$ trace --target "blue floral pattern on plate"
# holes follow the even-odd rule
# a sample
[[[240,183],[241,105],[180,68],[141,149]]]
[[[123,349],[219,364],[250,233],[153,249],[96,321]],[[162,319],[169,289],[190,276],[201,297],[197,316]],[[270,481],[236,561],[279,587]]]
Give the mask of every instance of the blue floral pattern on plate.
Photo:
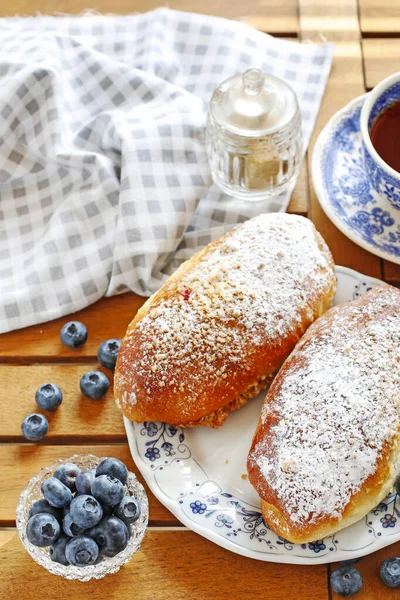
[[[208,452],[210,432],[198,430],[194,432],[162,423],[148,422],[136,424],[125,421],[131,450],[134,459],[154,494],[186,525],[202,535],[235,552],[257,559],[280,562],[310,564],[323,563],[352,558],[366,554],[400,539],[400,497],[395,493],[391,493],[362,520],[330,537],[301,545],[292,543],[277,535],[264,523],[259,504],[252,503],[247,491],[235,489],[229,477],[213,476],[204,460],[204,453]],[[336,267],[338,282],[336,302],[356,299],[381,282],[364,276],[343,267]],[[251,420],[246,421],[246,411],[250,406],[241,409],[240,431],[247,426],[253,433],[257,417],[255,412]],[[228,445],[232,446],[232,436],[227,434]],[[212,433],[218,441],[219,448],[218,430]],[[223,427],[229,432],[229,421]],[[199,446],[201,435],[205,441]]]
[[[316,540],[307,544],[293,544],[281,537],[274,534],[264,521],[260,511],[240,500],[230,493],[219,491],[207,496],[203,495],[201,486],[196,493],[195,499],[190,495],[187,502],[189,510],[193,517],[198,516],[208,519],[212,519],[214,526],[223,531],[222,535],[235,538],[247,536],[249,540],[255,540],[260,543],[264,543],[269,550],[278,553],[281,547],[288,552],[301,552],[318,554],[336,552],[338,548],[337,534],[324,540]],[[160,458],[165,441],[163,436],[168,435],[170,439],[167,456],[182,455],[181,447],[184,440],[184,434],[182,428],[178,428],[161,423],[145,423],[140,435],[147,435],[150,439],[144,443],[146,448],[144,456],[152,463]],[[396,525],[397,519],[400,515],[400,499],[397,493],[390,493],[364,520],[370,534],[374,537],[380,537],[381,533],[380,529],[393,529]],[[356,298],[370,289],[366,282],[361,282],[355,286],[353,297]],[[153,453],[149,453],[149,447],[153,452],[157,451],[157,459]],[[181,504],[186,504],[182,496],[179,500]],[[157,441],[153,439],[157,435]]]
[[[394,262],[400,263],[400,181],[384,173],[364,150],[359,125],[360,115],[365,96],[352,102],[332,119],[321,134],[315,148],[313,159],[313,180],[317,195],[322,206],[326,213],[345,235],[371,252]]]
[[[191,454],[187,446],[183,443],[185,438],[182,428],[178,428],[174,426],[164,423],[144,422],[139,434],[149,438],[145,443],[146,450],[144,457],[151,462],[151,469],[157,466],[170,464],[174,460],[189,458]]]

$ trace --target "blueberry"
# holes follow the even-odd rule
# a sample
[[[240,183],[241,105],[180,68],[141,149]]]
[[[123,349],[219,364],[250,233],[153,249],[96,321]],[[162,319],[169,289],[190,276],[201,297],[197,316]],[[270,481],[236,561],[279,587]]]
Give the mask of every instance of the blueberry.
[[[112,506],[102,505],[103,513],[103,518],[114,515],[113,514],[113,508]]]
[[[66,558],[65,553],[66,544],[67,544],[70,538],[62,534],[60,534],[59,538],[50,546],[49,550],[49,554],[52,561],[56,562],[69,567],[69,563]]]
[[[92,527],[98,523],[99,523],[103,516],[103,509],[99,502],[93,497],[89,495],[80,495],[72,500],[70,507],[70,513],[73,520],[77,525],[85,529]]]
[[[53,515],[45,513],[39,513],[30,518],[27,524],[26,532],[28,540],[34,545],[41,547],[45,547],[54,543],[60,534],[60,526],[58,521]]]
[[[91,538],[84,535],[80,535],[71,539],[67,544],[65,554],[68,561],[71,565],[82,567],[94,564],[98,557],[99,549],[95,541]]]
[[[125,523],[133,523],[137,521],[141,513],[141,508],[139,502],[133,498],[129,496],[125,496],[119,504],[114,509],[114,514],[119,518]]]
[[[81,472],[79,467],[72,463],[61,464],[55,471],[53,476],[57,478],[73,492],[75,492],[76,488],[76,483],[75,485],[77,475]]]
[[[78,475],[76,479],[76,487],[78,494],[91,494],[91,486],[95,478],[95,468],[87,471],[81,471]]]
[[[124,487],[120,480],[109,475],[101,475],[96,477],[91,487],[91,494],[102,504],[112,506],[119,504],[124,496]]]
[[[82,322],[72,321],[65,324],[62,328],[60,334],[60,338],[62,343],[67,346],[71,348],[78,348],[84,345],[87,339],[88,335],[87,328]]]
[[[85,528],[82,528],[77,525],[74,521],[72,517],[70,512],[68,512],[64,517],[62,526],[65,534],[70,537],[80,535],[84,532]]]
[[[384,560],[380,568],[380,576],[383,583],[389,587],[394,588],[400,588],[400,557],[393,557],[388,559]]]
[[[58,479],[55,477],[51,477],[43,481],[41,488],[41,490],[44,496],[52,506],[59,508],[63,507],[70,503],[72,499],[72,494],[71,490]]]
[[[82,393],[90,398],[95,399],[99,399],[103,397],[106,393],[109,387],[109,380],[105,374],[100,371],[91,371],[84,374],[80,381],[80,388]]]
[[[128,475],[128,471],[125,465],[119,460],[115,458],[107,458],[100,462],[96,470],[96,477],[103,475],[109,475],[118,479],[125,485],[127,480]]]
[[[362,588],[362,578],[360,573],[355,567],[349,566],[344,566],[335,570],[331,575],[330,580],[332,588],[337,594],[346,597],[356,594]]]
[[[27,440],[32,441],[37,441],[43,438],[47,434],[49,426],[48,422],[45,416],[36,413],[32,413],[25,418],[22,423],[21,428],[22,433]]]
[[[127,527],[120,519],[115,516],[111,516],[104,519],[97,525],[87,532],[96,542],[99,548],[100,555],[110,557],[114,556],[123,550],[127,545],[130,537]]]
[[[121,345],[122,339],[109,339],[101,344],[98,350],[97,356],[98,360],[103,367],[108,368],[114,370],[118,354]]]
[[[41,409],[51,411],[55,411],[61,403],[63,398],[62,392],[60,388],[56,385],[51,383],[46,383],[38,388],[36,392],[35,397],[36,402]]]
[[[45,499],[39,499],[33,503],[29,511],[28,518],[29,519],[36,514],[43,513],[51,514],[58,520],[62,520],[62,513],[61,509],[51,506],[49,502]]]

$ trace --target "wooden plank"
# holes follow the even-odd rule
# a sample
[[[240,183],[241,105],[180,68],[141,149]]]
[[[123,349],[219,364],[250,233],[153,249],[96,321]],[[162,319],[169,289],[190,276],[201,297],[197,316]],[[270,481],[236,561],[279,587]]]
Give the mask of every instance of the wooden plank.
[[[204,0],[200,3],[195,0],[118,0],[114,3],[110,0],[98,0],[93,7],[99,12],[105,14],[109,13],[128,14],[138,12],[145,12],[163,6],[167,6],[172,9],[195,12],[244,21],[260,30],[272,33],[279,33],[284,36],[297,33],[297,9],[296,0],[267,0],[254,0],[247,4],[232,2],[228,0]],[[39,12],[43,14],[64,13],[78,14],[88,9],[87,1],[79,0],[64,0],[56,4],[53,0],[37,0],[34,4],[29,0],[15,0],[11,10],[8,5],[3,3],[0,8],[0,17],[16,13],[22,15],[35,15]]]
[[[380,0],[378,3],[377,0],[359,0],[360,19],[361,29],[363,33],[375,34],[378,36],[383,33],[387,34],[400,32],[400,4],[399,0]]]
[[[383,269],[384,271],[384,280],[393,285],[400,287],[400,265],[388,261],[384,261]]]
[[[399,71],[400,57],[400,38],[380,38],[378,39],[363,39],[362,43],[365,71],[366,83],[367,89],[371,89],[376,86],[379,82],[395,72]]]
[[[14,361],[19,358],[23,361],[39,360],[44,357],[48,359],[55,356],[57,361],[61,361],[67,358],[82,362],[96,358],[99,345],[105,340],[114,337],[119,338],[124,336],[127,326],[146,299],[132,293],[128,293],[110,298],[105,298],[77,313],[37,326],[30,327],[0,335],[0,360],[12,359]],[[60,331],[63,325],[70,320],[82,321],[88,327],[88,340],[82,348],[76,349],[71,349],[63,345],[60,340]]]
[[[305,158],[299,175],[297,183],[292,195],[288,208],[288,213],[294,213],[306,216],[308,211],[309,198],[308,175],[308,168],[307,159]]]
[[[139,480],[143,483],[143,479],[133,461],[127,444],[99,445],[44,446],[31,444],[1,444],[0,449],[1,462],[0,477],[0,526],[8,526],[15,523],[15,511],[19,496],[31,477],[35,476],[42,467],[50,465],[59,458],[66,458],[75,454],[93,454],[99,457],[110,456],[118,458],[126,464],[129,469],[137,475]],[[177,525],[178,523],[174,516],[158,501],[144,484],[149,498],[150,512],[150,520],[153,525],[160,524]],[[91,441],[89,436],[86,441]]]
[[[362,62],[358,25],[356,0],[338,0],[333,3],[329,0],[299,0],[299,12],[300,34],[302,39],[315,38],[320,31],[329,40],[335,42],[335,54],[331,73],[313,134],[308,155],[309,169],[312,154],[312,150],[319,133],[331,116],[353,98],[363,93],[364,89]],[[310,199],[310,216],[330,247],[336,263],[350,267],[372,276],[381,277],[380,259],[357,246],[347,238],[331,223],[322,210],[311,184]]]
[[[91,581],[84,584],[84,591],[81,582],[69,581],[49,574],[40,566],[35,563],[24,549],[19,539],[14,539],[0,549],[0,588],[3,597],[10,600],[53,599],[74,600],[83,596],[95,600],[107,598],[122,600],[133,597],[137,600],[186,600],[190,598],[197,600],[226,600],[227,596],[236,599],[255,599],[281,600],[285,598],[328,600],[326,566],[312,566],[280,565],[253,560],[234,554],[187,530],[177,531],[153,531],[149,530],[140,551],[115,575],[108,576],[100,581]]]
[[[0,530],[0,547],[11,541],[11,540],[17,536],[17,532],[16,529],[3,529],[5,530]]]
[[[379,551],[362,558],[358,563],[354,565],[361,573],[363,580],[363,586],[356,596],[357,600],[394,600],[399,598],[399,589],[391,589],[384,585],[379,576],[379,569],[384,559],[391,557],[400,555],[400,541]],[[342,596],[337,595],[332,590],[332,600],[341,600]],[[331,572],[340,565],[339,564],[333,564],[329,566]]]
[[[49,422],[49,429],[48,433],[41,443],[45,444],[60,443],[74,443],[87,440],[113,442],[125,440],[125,432],[121,413],[116,406],[113,396],[112,385],[112,373],[104,369],[111,381],[110,389],[102,400],[93,400],[81,395],[79,384],[82,374],[98,366],[92,364],[78,365],[64,364],[66,365],[0,366],[0,380],[3,389],[7,390],[7,401],[3,403],[2,414],[0,421],[0,441],[25,441],[20,429],[23,419],[32,412],[38,412],[44,414]],[[63,390],[63,402],[55,412],[41,411],[35,401],[35,393],[38,387],[47,382],[55,383]]]

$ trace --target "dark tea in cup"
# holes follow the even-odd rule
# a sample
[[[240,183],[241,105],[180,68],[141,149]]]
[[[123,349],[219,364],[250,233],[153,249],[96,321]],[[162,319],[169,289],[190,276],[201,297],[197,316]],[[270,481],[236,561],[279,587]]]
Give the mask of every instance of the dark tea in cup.
[[[370,135],[371,141],[376,151],[383,160],[393,169],[400,173],[400,102],[396,102],[384,110],[377,119],[371,130]]]

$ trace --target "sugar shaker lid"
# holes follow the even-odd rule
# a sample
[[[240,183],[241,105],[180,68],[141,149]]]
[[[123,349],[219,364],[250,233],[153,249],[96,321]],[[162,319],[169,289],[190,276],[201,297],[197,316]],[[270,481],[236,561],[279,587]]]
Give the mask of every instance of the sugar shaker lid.
[[[287,83],[276,77],[263,73],[257,69],[253,68],[240,75],[234,76],[226,80],[215,90],[210,103],[210,111],[213,118],[221,125],[238,134],[252,137],[274,132],[287,125],[295,115],[298,109],[297,99],[293,90]]]

